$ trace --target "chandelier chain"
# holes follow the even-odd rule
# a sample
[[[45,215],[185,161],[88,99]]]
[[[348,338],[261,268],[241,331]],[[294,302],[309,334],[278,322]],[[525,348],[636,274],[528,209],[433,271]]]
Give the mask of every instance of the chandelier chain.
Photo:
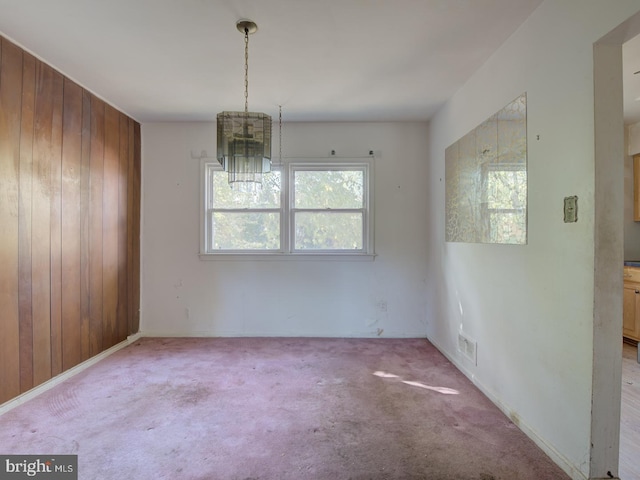
[[[249,85],[248,76],[248,56],[249,34],[249,30],[246,26],[244,30],[245,36],[245,93],[244,91],[245,97],[245,113],[248,113],[248,89]]]
[[[279,162],[282,163],[282,107],[283,106],[279,105]]]

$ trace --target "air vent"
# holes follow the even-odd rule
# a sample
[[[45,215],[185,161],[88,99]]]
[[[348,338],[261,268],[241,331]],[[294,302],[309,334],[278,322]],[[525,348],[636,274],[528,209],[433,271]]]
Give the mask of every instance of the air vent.
[[[468,337],[460,331],[458,334],[458,351],[462,353],[467,359],[473,363],[473,365],[477,366],[477,345],[476,341]]]

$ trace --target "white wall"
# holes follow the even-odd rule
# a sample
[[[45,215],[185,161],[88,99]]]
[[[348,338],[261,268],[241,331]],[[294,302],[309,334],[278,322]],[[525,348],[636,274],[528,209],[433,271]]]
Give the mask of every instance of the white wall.
[[[639,1],[551,0],[545,1],[496,53],[436,115],[430,125],[429,211],[427,309],[428,337],[559,463],[573,478],[606,477],[606,471],[617,472],[617,452],[609,455],[606,465],[591,465],[592,391],[594,356],[595,248],[596,220],[594,214],[595,185],[594,112],[594,42],[640,9]],[[524,91],[528,96],[528,246],[511,246],[444,243],[444,149]],[[476,366],[464,359],[455,349],[459,329],[478,341]],[[579,222],[563,224],[563,198],[572,195],[579,196]],[[621,329],[621,308],[615,303],[622,290],[611,294],[614,307],[607,321],[612,329]],[[610,232],[614,250],[618,236],[622,260],[622,221],[619,232]],[[613,158],[612,169],[619,169],[622,190],[622,158]],[[612,359],[609,373],[615,380],[616,368]],[[622,195],[618,206],[622,216]]]
[[[142,125],[143,151],[143,193],[141,331],[146,335],[265,336],[305,336],[426,337],[424,288],[427,275],[425,238],[427,234],[425,179],[427,175],[427,123],[383,123],[285,124],[283,128],[283,156],[327,156],[333,148],[338,156],[365,156],[372,149],[375,153],[375,260],[362,262],[346,261],[277,260],[259,261],[201,261],[198,256],[199,242],[199,161],[190,158],[191,151],[215,153],[215,123],[159,123]],[[274,158],[278,156],[278,144],[273,147]]]
[[[635,123],[626,126],[626,131],[628,135],[626,139],[627,147],[627,154],[631,156],[635,155],[640,153],[640,123]]]

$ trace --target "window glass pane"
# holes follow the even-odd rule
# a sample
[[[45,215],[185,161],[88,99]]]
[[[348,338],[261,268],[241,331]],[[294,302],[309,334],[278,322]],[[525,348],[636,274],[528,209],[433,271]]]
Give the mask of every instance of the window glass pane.
[[[213,208],[280,208],[281,171],[273,171],[263,176],[262,187],[255,192],[244,192],[232,189],[228,182],[228,173],[223,171],[216,170],[212,171],[213,179]]]
[[[346,250],[361,250],[363,246],[363,214],[359,212],[342,213],[334,212],[296,212],[295,217],[295,249]]]
[[[280,246],[280,214],[276,212],[213,212],[212,217],[212,250],[278,250]]]
[[[333,170],[313,171],[299,170],[294,172],[295,178],[295,208],[363,208],[363,194],[364,174],[363,170]]]

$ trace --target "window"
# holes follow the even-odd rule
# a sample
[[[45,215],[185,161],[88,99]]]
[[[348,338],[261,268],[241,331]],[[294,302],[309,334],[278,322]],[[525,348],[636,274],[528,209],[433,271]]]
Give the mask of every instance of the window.
[[[228,183],[228,174],[210,164],[207,169],[208,173],[209,206],[207,210],[208,238],[208,251],[279,251],[281,247],[280,241],[281,205],[281,171],[276,171],[264,176],[262,188],[256,192],[243,192],[232,189]]]
[[[297,161],[274,167],[271,173],[264,176],[262,188],[255,192],[243,192],[232,190],[227,181],[227,175],[216,162],[205,163],[203,168],[204,188],[204,229],[202,254],[210,256],[214,254],[321,255],[354,255],[365,256],[373,254],[371,199],[372,159],[360,160],[352,162],[323,162]]]

